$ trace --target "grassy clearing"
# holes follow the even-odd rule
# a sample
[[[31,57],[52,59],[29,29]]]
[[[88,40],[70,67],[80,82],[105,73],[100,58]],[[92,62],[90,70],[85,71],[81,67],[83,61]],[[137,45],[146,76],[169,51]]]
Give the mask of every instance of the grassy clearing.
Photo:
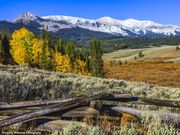
[[[161,86],[178,87],[180,87],[180,63],[165,62],[161,61],[157,61],[151,60],[152,61],[147,61],[131,62],[124,64],[119,65],[117,64],[112,66],[111,67],[109,62],[106,62],[105,67],[106,72],[106,76],[110,78],[128,80],[126,81],[142,82],[154,84],[157,84]]]
[[[125,62],[126,60],[130,62],[134,61],[141,60],[162,60],[179,62],[180,55],[180,51],[178,50],[176,50],[176,46],[163,46],[161,47],[146,48],[142,49],[132,49],[120,50],[115,52],[104,54],[103,58],[106,60],[110,61],[113,60]],[[141,52],[145,55],[144,56],[143,58],[139,58],[138,56],[140,51]],[[137,59],[135,60],[135,56]]]

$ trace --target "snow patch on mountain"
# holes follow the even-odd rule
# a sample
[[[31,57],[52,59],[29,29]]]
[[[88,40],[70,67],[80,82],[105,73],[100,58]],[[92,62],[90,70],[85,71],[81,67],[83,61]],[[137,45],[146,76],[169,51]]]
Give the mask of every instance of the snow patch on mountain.
[[[23,14],[17,18],[14,22],[21,22],[26,23],[31,21],[35,21],[37,22],[42,26],[41,29],[43,29],[43,27],[48,27],[48,30],[51,31],[55,32],[61,29],[79,27],[85,29],[87,29],[93,31],[103,32],[112,34],[125,36],[138,35],[143,36],[150,33],[151,34],[171,35],[177,35],[177,33],[180,33],[180,26],[174,25],[164,25],[150,21],[143,21],[132,19],[120,20],[109,17],[103,17],[95,20],[89,19],[79,18],[81,17],[64,16],[60,15],[48,16],[39,17],[28,12]]]
[[[24,13],[14,20],[13,22],[26,23],[28,23],[30,21],[34,21],[38,19],[39,18],[35,15],[29,12],[25,12],[27,13]]]

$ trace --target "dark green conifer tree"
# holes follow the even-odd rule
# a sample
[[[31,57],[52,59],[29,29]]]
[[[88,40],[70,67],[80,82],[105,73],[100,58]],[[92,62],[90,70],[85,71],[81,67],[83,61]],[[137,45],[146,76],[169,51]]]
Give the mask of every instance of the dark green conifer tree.
[[[90,41],[90,58],[91,72],[93,76],[100,77],[104,77],[103,61],[102,57],[103,53],[102,46],[101,47],[101,42],[98,40],[93,39],[93,40]]]
[[[9,39],[9,35],[7,31],[8,30],[2,30],[1,33],[1,46],[3,58],[4,58],[3,63],[4,64],[12,63],[12,57],[10,51]]]
[[[57,51],[61,53],[63,56],[65,53],[65,43],[63,39],[59,39],[55,45],[55,51]]]
[[[52,62],[53,58],[53,55],[51,51],[52,50],[55,48],[51,48],[53,45],[53,41],[50,35],[47,31],[48,30],[43,30],[42,33],[41,37],[43,41],[42,53],[41,53],[39,62],[39,66],[41,69],[50,70],[52,69],[53,61]]]
[[[71,61],[71,62],[72,67],[77,57],[76,50],[76,48],[73,42],[71,41],[67,41],[65,47],[65,55],[66,53],[69,57]]]

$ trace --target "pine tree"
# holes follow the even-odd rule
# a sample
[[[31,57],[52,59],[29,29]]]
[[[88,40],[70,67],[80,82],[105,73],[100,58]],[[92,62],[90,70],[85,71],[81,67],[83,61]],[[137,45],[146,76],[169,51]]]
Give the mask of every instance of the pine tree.
[[[41,69],[50,70],[52,69],[52,65],[53,65],[52,61],[54,52],[53,49],[54,49],[53,45],[53,41],[50,34],[49,34],[47,30],[49,29],[47,28],[43,30],[42,33],[41,38],[43,42],[41,53],[39,61],[39,66]]]
[[[53,39],[52,38],[49,32],[47,31],[48,29],[47,28],[43,30],[41,36],[41,38],[44,42],[45,40],[49,48],[53,48],[54,49]]]
[[[93,76],[100,77],[104,77],[103,61],[102,57],[103,53],[102,47],[101,46],[101,42],[98,40],[91,40],[90,45],[90,58],[91,72]]]
[[[63,39],[59,39],[56,44],[55,47],[55,51],[57,51],[61,53],[63,56],[65,53],[65,43]]]
[[[48,46],[47,43],[43,43],[40,56],[39,59],[39,67],[42,69],[46,70],[50,70],[52,67],[51,54]]]
[[[0,39],[0,63],[3,63],[4,59],[3,56],[4,50],[2,45],[2,41]]]
[[[73,66],[77,56],[76,53],[76,49],[74,43],[70,41],[67,41],[65,47],[65,54],[69,56],[71,62],[72,68]]]
[[[10,50],[9,35],[7,31],[8,30],[3,30],[1,33],[2,47],[4,51],[3,54],[4,58],[4,62],[2,63],[5,64],[12,63],[12,57],[10,51]]]

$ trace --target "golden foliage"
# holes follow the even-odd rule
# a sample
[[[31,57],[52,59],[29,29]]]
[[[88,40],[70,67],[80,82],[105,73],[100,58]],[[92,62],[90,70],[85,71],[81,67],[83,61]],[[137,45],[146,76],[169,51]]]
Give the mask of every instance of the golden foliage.
[[[54,59],[54,70],[60,72],[72,72],[83,75],[89,75],[89,73],[87,69],[86,70],[86,65],[84,61],[77,59],[74,64],[74,66],[71,65],[71,63],[70,58],[66,55],[62,55],[61,53],[57,52],[55,52]]]
[[[25,63],[26,63],[25,56],[26,58],[26,52],[25,48],[21,47],[23,46],[18,46],[20,47],[17,47],[15,51],[13,53],[13,57],[16,62],[21,65]]]
[[[33,64],[38,65],[39,65],[40,55],[41,57],[42,51],[43,41],[42,40],[34,39],[34,42],[32,50],[33,52],[32,51],[33,55]]]
[[[55,51],[54,60],[54,70],[60,72],[70,72],[71,71],[70,58],[68,56],[64,55],[60,54],[62,53],[56,52]]]
[[[22,28],[18,30],[17,30],[12,34],[12,38],[10,41],[11,51],[10,49],[13,58],[16,63],[22,65],[26,63],[26,64],[30,64],[31,66],[35,66],[40,68],[43,69],[52,70],[52,65],[54,70],[54,71],[65,72],[74,72],[78,74],[86,75],[90,74],[89,73],[86,67],[86,63],[83,61],[79,59],[75,59],[75,62],[72,62],[68,55],[63,55],[59,52],[54,52],[54,50],[48,46],[48,41],[46,40],[40,40],[36,38],[34,34],[27,29],[26,28]]]
[[[12,57],[15,59],[13,60],[19,64],[31,63],[29,64],[31,64],[33,60],[32,57],[33,59],[32,48],[34,43],[35,35],[27,29],[26,28],[22,28],[20,29],[15,31],[12,35],[12,39],[10,41],[11,51]]]
[[[86,67],[86,63],[83,61],[78,59],[78,60],[75,61],[74,68],[74,72],[78,74],[85,75],[89,75],[89,73]]]

